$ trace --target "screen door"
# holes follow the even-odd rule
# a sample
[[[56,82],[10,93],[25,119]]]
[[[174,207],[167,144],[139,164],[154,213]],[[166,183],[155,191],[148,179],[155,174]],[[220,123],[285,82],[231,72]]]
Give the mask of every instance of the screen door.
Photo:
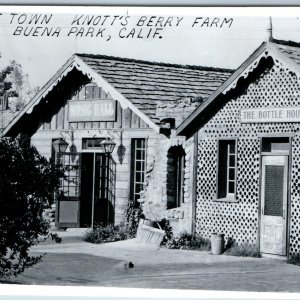
[[[260,242],[261,252],[266,253],[285,256],[287,251],[286,247],[287,215],[287,192],[288,170],[288,156],[262,156],[262,170],[261,193],[261,227]]]

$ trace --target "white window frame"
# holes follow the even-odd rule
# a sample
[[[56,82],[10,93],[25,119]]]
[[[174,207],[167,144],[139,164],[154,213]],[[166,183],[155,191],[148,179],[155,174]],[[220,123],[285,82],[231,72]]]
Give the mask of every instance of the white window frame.
[[[140,198],[139,193],[141,192],[136,192],[137,188],[136,190],[137,185],[141,184],[144,185],[145,181],[146,172],[147,164],[147,139],[145,138],[132,138],[131,141],[131,147],[133,147],[134,154],[131,154],[131,165],[131,173],[133,176],[133,178],[131,178],[130,187],[130,195],[131,199],[134,203],[135,207],[137,205],[136,201]],[[144,159],[137,159],[137,150],[145,151],[144,152]],[[144,166],[143,171],[139,170],[137,171],[137,162],[140,162],[144,164]],[[143,182],[141,181],[137,181],[137,172],[142,173],[143,175],[144,176],[140,176],[144,178]],[[137,143],[140,139],[144,141],[144,147],[137,147]]]
[[[213,201],[220,202],[238,202],[236,195],[237,189],[237,163],[238,151],[237,153],[238,147],[238,139],[234,137],[230,137],[232,138],[226,138],[217,140],[217,145],[218,149],[217,154],[217,177],[216,192],[215,199],[213,199]],[[220,173],[220,142],[224,142],[225,144],[227,141],[227,147],[226,152],[227,150],[226,161],[227,164],[226,169],[226,194],[224,197],[220,197],[220,188],[219,184],[220,178],[219,179]],[[234,182],[234,191],[233,193],[229,193],[229,184],[230,182]],[[234,169],[234,178],[233,180],[229,179],[229,171],[230,169]],[[235,161],[234,162],[234,166],[229,166],[230,158],[230,156],[234,156]],[[230,142],[234,142],[234,153],[230,153]]]

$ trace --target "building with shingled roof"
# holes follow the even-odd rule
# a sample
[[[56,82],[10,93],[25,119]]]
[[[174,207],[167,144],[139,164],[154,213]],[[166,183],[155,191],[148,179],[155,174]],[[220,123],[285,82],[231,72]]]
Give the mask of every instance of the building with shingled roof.
[[[194,210],[195,232],[204,237],[211,237],[214,233],[225,235],[225,240],[240,244],[255,245],[262,254],[277,257],[288,257],[300,252],[299,232],[300,224],[300,192],[299,188],[300,138],[300,44],[272,39],[263,44],[177,128],[177,134],[189,140],[197,140],[197,165],[194,173],[195,199]]]
[[[40,91],[9,124],[4,131],[4,135],[13,137],[20,135],[29,138],[32,145],[36,147],[42,155],[65,166],[65,177],[61,179],[59,192],[56,196],[55,223],[57,228],[80,227],[90,227],[96,224],[118,224],[124,221],[125,211],[129,204],[138,207],[142,201],[146,206],[147,193],[156,198],[157,203],[163,201],[165,209],[173,212],[171,219],[177,221],[179,230],[191,232],[192,228],[191,200],[192,194],[186,192],[191,186],[192,182],[183,175],[186,167],[192,169],[193,143],[182,146],[183,139],[174,138],[175,128],[230,76],[231,70],[193,66],[184,66],[97,55],[75,54],[65,63]],[[155,180],[160,181],[154,187],[153,174],[159,174]],[[162,156],[170,163],[159,164]],[[161,188],[161,182],[166,182],[165,187]],[[169,154],[166,147],[171,149]]]

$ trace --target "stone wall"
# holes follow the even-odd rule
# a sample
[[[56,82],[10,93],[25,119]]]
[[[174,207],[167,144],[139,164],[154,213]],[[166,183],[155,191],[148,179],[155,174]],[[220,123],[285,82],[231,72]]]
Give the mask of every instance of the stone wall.
[[[185,141],[185,138],[175,136],[175,130],[169,139],[162,135],[161,134],[157,141],[154,154],[154,160],[147,172],[147,181],[141,199],[144,213],[147,219],[155,220],[168,219],[173,229],[174,234],[185,232],[191,233],[192,229],[192,197],[193,175],[193,140]],[[167,168],[172,168],[168,163],[168,150],[174,146],[181,146],[185,152],[184,189],[183,202],[180,207],[169,209],[167,209],[168,196],[167,183],[168,174],[171,170]]]

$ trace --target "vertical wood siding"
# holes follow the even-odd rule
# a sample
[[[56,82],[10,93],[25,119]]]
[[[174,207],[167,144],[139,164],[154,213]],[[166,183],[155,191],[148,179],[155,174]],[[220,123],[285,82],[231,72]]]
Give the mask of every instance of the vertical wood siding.
[[[58,113],[54,115],[49,123],[44,123],[42,127],[43,130],[49,130],[68,129],[70,125],[75,129],[107,129],[130,128],[149,128],[149,126],[134,113],[129,109],[122,109],[118,101],[117,103],[116,110],[116,121],[114,122],[110,121],[110,122],[100,120],[96,122],[68,122],[68,105],[67,103],[60,109]],[[102,89],[98,89],[102,92],[99,93],[99,98],[95,98],[95,100],[101,100],[112,99],[110,95],[105,93]],[[82,96],[80,91],[70,100],[73,101],[79,100]]]

